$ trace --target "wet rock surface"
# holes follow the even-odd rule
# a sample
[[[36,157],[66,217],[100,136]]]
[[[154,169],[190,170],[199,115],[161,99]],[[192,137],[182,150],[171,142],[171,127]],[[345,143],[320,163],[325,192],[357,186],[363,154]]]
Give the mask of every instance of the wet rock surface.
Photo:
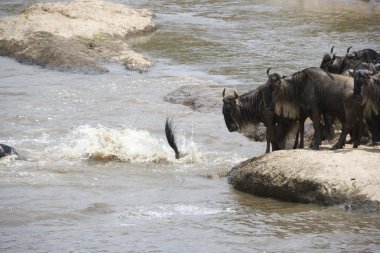
[[[139,10],[131,9],[125,5],[98,0],[78,0],[68,3],[54,3],[36,4],[23,11],[18,15],[0,20],[0,55],[14,58],[22,63],[38,65],[56,70],[89,73],[103,73],[108,71],[104,63],[109,62],[116,62],[124,65],[127,69],[142,72],[149,70],[152,64],[152,59],[135,52],[128,47],[127,38],[151,33],[156,30],[156,26],[152,21],[153,13],[143,9]]]
[[[221,87],[215,87],[196,85],[185,85],[171,92],[164,97],[164,100],[176,104],[182,104],[189,107],[193,110],[201,112],[221,112],[223,104],[221,97],[217,97],[216,90],[221,90]]]
[[[380,175],[378,165],[380,161],[380,148],[364,146],[358,149],[346,148],[338,151],[322,150],[318,151],[308,150],[286,150],[278,151],[245,161],[234,167],[229,173],[229,183],[238,190],[260,196],[273,198],[286,201],[305,203],[313,203],[323,205],[343,205],[348,209],[370,211],[380,211]]]

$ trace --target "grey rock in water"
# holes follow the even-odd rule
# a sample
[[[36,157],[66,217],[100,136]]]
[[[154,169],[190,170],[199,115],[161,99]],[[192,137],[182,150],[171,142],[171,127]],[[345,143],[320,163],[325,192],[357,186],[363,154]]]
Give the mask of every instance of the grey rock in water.
[[[185,85],[170,93],[165,96],[163,100],[176,104],[182,104],[189,107],[193,110],[201,112],[221,112],[222,104],[222,99],[215,96],[215,92],[211,88],[207,86],[195,85]]]
[[[350,148],[337,151],[325,150],[316,151],[310,150],[282,150],[263,155],[259,157],[248,160],[234,167],[229,173],[229,183],[237,190],[264,197],[269,197],[285,201],[304,203],[313,203],[323,205],[343,205],[348,209],[355,210],[376,211],[380,211],[380,175],[378,165],[380,161],[379,153],[380,149],[371,147],[362,147],[359,149],[354,149]]]
[[[116,62],[124,65],[127,69],[142,72],[148,71],[152,64],[152,59],[135,52],[128,47],[126,38],[134,36],[142,36],[153,32],[158,28],[152,21],[153,13],[143,9],[137,10],[129,8],[125,5],[99,0],[77,0],[67,3],[40,3],[32,6],[23,11],[17,16],[10,17],[0,20],[0,56],[6,56],[14,58],[24,64],[34,64],[61,71],[92,73],[104,73],[108,71],[103,63],[110,62]]]

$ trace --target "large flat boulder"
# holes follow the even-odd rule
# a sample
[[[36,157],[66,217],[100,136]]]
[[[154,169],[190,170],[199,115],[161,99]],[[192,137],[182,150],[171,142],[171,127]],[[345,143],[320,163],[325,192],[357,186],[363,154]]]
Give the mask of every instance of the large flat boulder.
[[[21,12],[20,15],[10,17],[0,20],[0,55],[12,57],[23,63],[39,65],[63,71],[75,71],[95,73],[100,73],[108,71],[102,64],[108,61],[117,62],[124,65],[127,69],[136,70],[141,72],[146,71],[152,66],[152,59],[135,52],[128,47],[126,39],[132,36],[139,36],[156,31],[156,26],[152,21],[153,13],[144,9],[131,9],[126,5],[98,0],[76,0],[68,3],[43,3],[34,5]]]
[[[380,211],[380,148],[363,146],[358,149],[349,148],[333,151],[327,149],[318,151],[310,150],[282,150],[263,155],[246,161],[234,167],[229,173],[229,183],[238,190],[259,196],[276,198],[280,200],[304,203],[314,203],[324,205],[337,205],[344,204],[347,209],[362,209],[372,211]]]

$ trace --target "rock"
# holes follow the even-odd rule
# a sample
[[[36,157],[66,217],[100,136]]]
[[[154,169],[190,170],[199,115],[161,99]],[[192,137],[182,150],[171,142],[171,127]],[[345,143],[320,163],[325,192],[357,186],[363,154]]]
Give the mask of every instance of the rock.
[[[210,86],[192,85],[185,85],[170,93],[165,96],[163,100],[176,104],[182,104],[189,107],[193,110],[201,112],[221,112],[222,108],[222,99],[217,97],[215,93]]]
[[[358,149],[346,148],[338,151],[324,150],[317,151],[309,150],[282,150],[263,155],[259,157],[248,160],[234,167],[229,173],[229,183],[238,190],[259,196],[266,197],[270,197],[286,201],[305,203],[313,203],[323,205],[332,205],[343,204],[350,209],[359,209],[369,211],[380,211],[380,171],[378,165],[380,161],[379,153],[380,149],[365,146]]]
[[[77,0],[67,3],[47,3],[34,5],[20,13],[20,15],[0,20],[0,55],[12,57],[23,63],[34,64],[62,71],[69,71],[91,73],[103,73],[108,71],[102,64],[108,61],[117,62],[124,65],[127,69],[143,72],[148,70],[152,64],[152,59],[135,52],[129,48],[126,42],[126,38],[148,34],[156,30],[156,26],[152,21],[153,13],[146,10],[134,10],[125,5],[97,0]]]

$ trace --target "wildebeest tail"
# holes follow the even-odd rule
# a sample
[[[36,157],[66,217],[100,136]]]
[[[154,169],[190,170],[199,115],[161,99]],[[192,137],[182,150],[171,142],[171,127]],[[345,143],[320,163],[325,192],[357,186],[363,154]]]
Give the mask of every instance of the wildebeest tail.
[[[335,119],[336,118],[330,115],[323,114],[323,121],[325,136],[327,140],[331,141],[334,137],[334,128],[333,126]]]
[[[172,123],[172,119],[167,118],[165,124],[165,132],[168,143],[175,153],[175,158],[178,159],[182,157],[182,156],[178,149],[175,137],[175,130]]]

